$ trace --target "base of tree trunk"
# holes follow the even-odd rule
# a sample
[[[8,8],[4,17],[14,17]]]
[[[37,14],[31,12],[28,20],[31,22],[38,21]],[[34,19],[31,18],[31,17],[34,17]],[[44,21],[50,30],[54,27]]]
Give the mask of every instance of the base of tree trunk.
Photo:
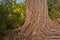
[[[47,0],[27,0],[27,7],[26,11],[27,9],[26,18],[25,24],[21,27],[17,29],[10,31],[9,32],[7,36],[3,37],[4,40],[60,40],[60,25],[57,24],[52,21],[49,16],[48,13]]]

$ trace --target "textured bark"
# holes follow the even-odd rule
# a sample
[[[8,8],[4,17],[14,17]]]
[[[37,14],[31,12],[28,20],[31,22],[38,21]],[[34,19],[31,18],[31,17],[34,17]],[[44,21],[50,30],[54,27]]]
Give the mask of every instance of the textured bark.
[[[48,14],[48,11],[47,0],[27,0],[27,7],[26,11],[27,9],[26,18],[25,24],[21,27],[17,29],[13,30],[8,33],[9,34],[2,39],[6,40],[56,40],[54,39],[59,40],[60,38],[60,25],[58,25],[58,24],[53,22],[50,18]]]

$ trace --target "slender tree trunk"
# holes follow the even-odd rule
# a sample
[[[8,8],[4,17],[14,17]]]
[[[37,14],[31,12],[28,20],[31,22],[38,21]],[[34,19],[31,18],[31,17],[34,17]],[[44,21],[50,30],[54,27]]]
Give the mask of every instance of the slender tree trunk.
[[[26,21],[25,21],[25,24],[21,27],[15,30],[13,30],[13,31],[9,32],[9,34],[6,37],[4,37],[4,40],[17,40],[18,39],[18,40],[25,40],[26,39],[26,40],[45,40],[45,39],[48,40],[48,39],[51,39],[51,38],[54,39],[54,38],[60,38],[60,34],[59,33],[60,33],[60,28],[59,25],[57,26],[57,24],[53,22],[50,18],[48,14],[48,5],[47,5],[47,0],[26,0],[27,2],[26,4],[27,4],[27,7],[26,7],[27,9],[26,10],[27,10],[27,13],[26,13]],[[48,39],[47,38],[48,38]]]

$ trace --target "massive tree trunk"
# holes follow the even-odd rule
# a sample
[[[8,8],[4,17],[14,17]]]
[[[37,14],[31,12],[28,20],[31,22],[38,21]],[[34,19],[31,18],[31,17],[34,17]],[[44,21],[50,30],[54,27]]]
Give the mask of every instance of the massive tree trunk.
[[[60,38],[60,26],[58,25],[57,27],[57,24],[53,22],[50,18],[48,14],[48,9],[47,0],[25,0],[27,1],[26,5],[27,4],[26,10],[27,10],[26,16],[26,20],[24,25],[21,27],[17,29],[10,31],[8,35],[4,37],[4,40],[43,40],[53,39],[57,38],[55,39]]]

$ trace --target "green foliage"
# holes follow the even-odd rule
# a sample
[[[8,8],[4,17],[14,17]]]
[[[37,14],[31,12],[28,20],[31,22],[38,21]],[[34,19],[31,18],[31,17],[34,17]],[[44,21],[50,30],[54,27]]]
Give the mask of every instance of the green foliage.
[[[26,6],[25,2],[20,3],[16,3],[16,1],[12,1],[8,0],[10,1],[3,1],[0,5],[0,37],[6,34],[6,31],[20,27],[24,24],[25,20],[25,11],[26,13],[25,9],[26,11]]]
[[[10,28],[11,29],[17,28],[23,25],[25,20],[25,12],[26,8],[24,7],[26,7],[25,2],[23,3],[15,3],[17,4],[12,3],[12,4],[9,16],[8,15],[8,19],[9,19],[7,23],[8,29]],[[20,6],[19,7],[19,5],[20,5]],[[12,22],[13,22],[13,23],[12,24]],[[9,23],[9,24],[8,25],[8,23]]]
[[[58,0],[49,0],[48,5],[48,9],[49,13],[48,11],[50,17],[51,17],[53,21],[56,21],[58,17],[59,19],[60,17],[60,2],[59,4]]]
[[[6,30],[6,23],[8,15],[9,14],[6,6],[4,5],[6,4],[2,5],[4,4],[0,4],[0,37],[4,35],[6,33],[4,33]]]
[[[51,8],[50,14],[49,14],[51,18],[52,18],[55,22],[57,18],[60,18],[60,3],[56,3],[52,9]]]

